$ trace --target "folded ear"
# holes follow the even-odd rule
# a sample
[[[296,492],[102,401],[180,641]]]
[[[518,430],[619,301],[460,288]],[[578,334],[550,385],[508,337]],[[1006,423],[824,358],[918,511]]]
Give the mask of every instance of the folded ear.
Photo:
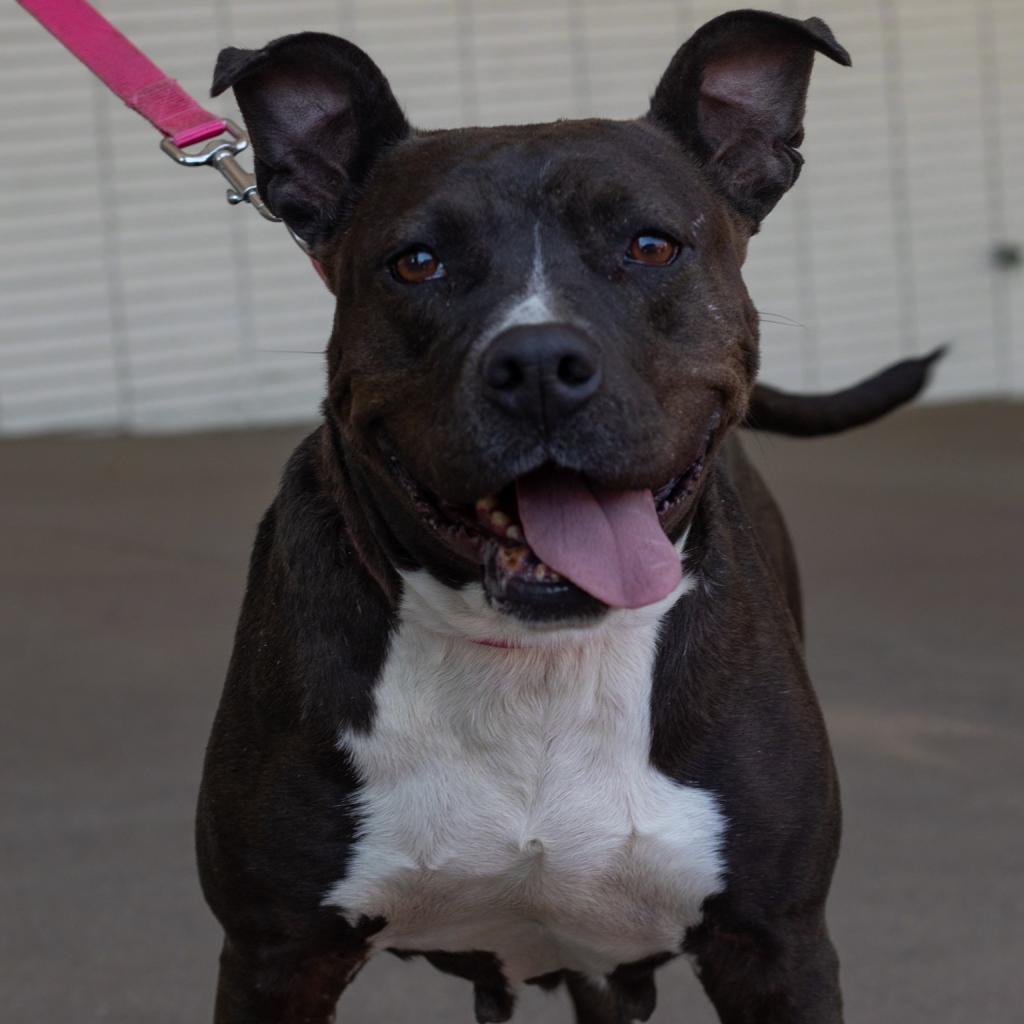
[[[212,88],[214,97],[232,86],[252,141],[258,190],[266,203],[299,237],[314,246],[330,237],[340,225],[347,205],[380,151],[409,134],[410,128],[381,71],[363,51],[345,40],[326,34],[309,32],[283,37],[258,50],[223,49],[218,58]]]
[[[648,117],[676,135],[704,166],[716,188],[756,226],[797,179],[804,159],[797,150],[803,139],[803,119],[807,91],[815,50],[848,67],[851,59],[822,20],[813,18],[803,21],[765,12],[744,10],[723,14],[703,26],[678,50],[654,93]]]

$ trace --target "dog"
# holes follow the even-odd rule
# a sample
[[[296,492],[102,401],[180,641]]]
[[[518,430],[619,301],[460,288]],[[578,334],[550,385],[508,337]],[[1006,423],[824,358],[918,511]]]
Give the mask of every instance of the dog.
[[[779,510],[736,440],[739,425],[813,436],[871,421],[920,391],[931,359],[910,360],[836,396],[799,397],[758,385],[758,316],[740,276],[750,237],[800,173],[803,110],[815,52],[845,66],[850,59],[823,22],[741,10],[706,23],[676,53],[640,119],[415,132],[376,65],[349,41],[310,32],[219,55],[212,93],[233,88],[252,138],[259,193],[318,260],[336,301],[322,423],[297,448],[257,534],[228,676],[208,747],[196,826],[203,893],[225,931],[215,1010],[217,1024],[333,1021],[338,996],[375,951],[420,957],[473,983],[477,1022],[509,1020],[520,983],[567,987],[580,1024],[647,1020],[655,1007],[654,969],[681,954],[690,958],[721,1020],[730,1024],[834,1024],[842,1019],[838,966],[823,915],[840,836],[840,803],[828,738],[803,662],[800,596],[793,553]]]

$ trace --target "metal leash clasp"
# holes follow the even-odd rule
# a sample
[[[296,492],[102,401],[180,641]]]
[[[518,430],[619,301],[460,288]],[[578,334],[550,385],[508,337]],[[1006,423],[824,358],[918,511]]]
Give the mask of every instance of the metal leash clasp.
[[[232,206],[247,202],[264,218],[273,222],[281,221],[270,210],[259,196],[254,175],[243,168],[236,160],[237,155],[249,146],[249,140],[243,129],[229,119],[224,119],[225,127],[230,139],[212,139],[199,153],[189,154],[175,144],[170,137],[163,138],[159,147],[175,161],[184,166],[213,166],[229,184],[226,199]]]

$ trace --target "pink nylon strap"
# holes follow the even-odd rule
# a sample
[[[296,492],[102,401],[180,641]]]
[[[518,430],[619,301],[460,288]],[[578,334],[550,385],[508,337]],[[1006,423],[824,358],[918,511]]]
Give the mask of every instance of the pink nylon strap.
[[[202,107],[172,79],[167,76],[121,33],[84,0],[18,0],[45,28],[129,106],[180,147],[207,140],[225,131],[224,121]]]

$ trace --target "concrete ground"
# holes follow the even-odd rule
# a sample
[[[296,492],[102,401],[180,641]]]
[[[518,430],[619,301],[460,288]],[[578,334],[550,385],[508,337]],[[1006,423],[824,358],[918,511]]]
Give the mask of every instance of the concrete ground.
[[[37,440],[0,444],[0,625],[2,842],[0,846],[0,1017],[8,1024],[66,1021],[199,1022],[210,1019],[219,933],[197,890],[191,842],[191,819],[203,747],[228,657],[249,544],[287,453],[302,432],[295,429],[155,439]],[[1024,772],[1024,555],[1024,404],[918,408],[841,438],[811,443],[756,437],[749,444],[787,510],[805,573],[811,669],[824,702],[844,786],[847,831],[829,914],[842,961],[849,1021],[876,1024],[998,1024],[1024,1020]],[[470,986],[425,967],[382,958],[371,964],[342,1003],[341,1020],[422,1023],[472,1021]],[[714,1020],[687,968],[680,963],[662,971],[657,1022]],[[543,1023],[570,1019],[561,996],[525,995],[517,1019]]]

